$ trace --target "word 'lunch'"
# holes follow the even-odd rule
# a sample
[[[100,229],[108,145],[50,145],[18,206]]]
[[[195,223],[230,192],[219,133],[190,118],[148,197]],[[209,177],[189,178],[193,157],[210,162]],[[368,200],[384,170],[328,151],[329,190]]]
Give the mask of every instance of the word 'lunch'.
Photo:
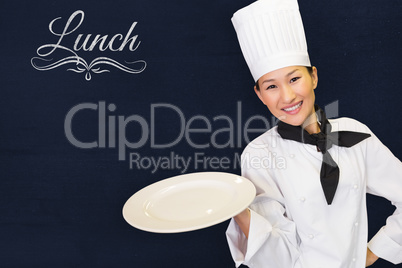
[[[131,36],[134,29],[138,22],[133,22],[127,33],[125,35],[118,33],[109,38],[109,35],[102,35],[98,34],[93,37],[93,34],[79,34],[76,36],[73,48],[74,51],[93,51],[97,46],[100,51],[104,51],[108,50],[113,51],[123,51],[128,46],[129,51],[135,51],[141,43],[137,41],[138,35]],[[55,31],[55,23],[61,19],[61,17],[56,18],[49,23],[49,29],[52,34],[59,37],[59,38],[56,44],[46,44],[39,47],[37,51],[38,55],[43,57],[48,56],[53,53],[57,49],[62,49],[72,51],[72,50],[62,45],[62,41],[69,35],[77,31],[77,29],[83,24],[85,13],[80,10],[76,10],[69,18],[64,26],[62,33]],[[79,20],[78,24],[74,27],[73,21],[77,19]],[[42,51],[47,48],[51,48],[49,52],[44,52]]]

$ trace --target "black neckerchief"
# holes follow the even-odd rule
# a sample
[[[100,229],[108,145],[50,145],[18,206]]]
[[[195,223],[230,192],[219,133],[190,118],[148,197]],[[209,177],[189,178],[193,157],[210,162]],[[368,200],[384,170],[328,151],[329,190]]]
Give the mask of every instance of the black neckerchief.
[[[323,110],[315,104],[315,109],[318,121],[320,124],[320,132],[316,134],[310,134],[300,126],[293,126],[280,121],[278,123],[278,132],[282,138],[296,141],[317,146],[317,148],[323,155],[323,159],[320,174],[321,183],[328,206],[332,203],[337,187],[339,180],[339,167],[328,152],[334,143],[334,145],[345,147],[351,147],[371,136],[370,134],[348,131],[343,131],[331,132],[331,125],[327,119]]]

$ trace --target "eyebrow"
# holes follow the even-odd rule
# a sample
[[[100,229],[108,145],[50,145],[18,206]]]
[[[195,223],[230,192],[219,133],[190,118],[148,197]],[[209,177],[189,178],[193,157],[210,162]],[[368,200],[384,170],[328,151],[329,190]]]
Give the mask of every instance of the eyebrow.
[[[299,70],[300,69],[295,68],[297,69],[295,69],[287,74],[286,77],[288,77],[295,73],[295,72]],[[261,85],[265,83],[275,81],[275,79],[267,79],[269,80],[264,80],[261,84]]]

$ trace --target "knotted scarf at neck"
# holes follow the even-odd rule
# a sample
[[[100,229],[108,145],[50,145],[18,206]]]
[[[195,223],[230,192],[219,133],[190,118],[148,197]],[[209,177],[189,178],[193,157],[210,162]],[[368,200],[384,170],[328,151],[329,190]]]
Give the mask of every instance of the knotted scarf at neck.
[[[332,202],[339,182],[339,176],[340,172],[338,166],[329,153],[328,150],[334,145],[345,147],[351,147],[371,136],[370,134],[348,131],[341,131],[331,132],[331,125],[327,119],[323,110],[316,105],[315,104],[315,109],[320,128],[320,132],[315,134],[310,134],[300,126],[293,126],[280,121],[278,123],[278,132],[283,139],[288,139],[307,144],[316,145],[318,150],[323,154],[323,157],[320,174],[320,179],[326,200],[329,206]]]

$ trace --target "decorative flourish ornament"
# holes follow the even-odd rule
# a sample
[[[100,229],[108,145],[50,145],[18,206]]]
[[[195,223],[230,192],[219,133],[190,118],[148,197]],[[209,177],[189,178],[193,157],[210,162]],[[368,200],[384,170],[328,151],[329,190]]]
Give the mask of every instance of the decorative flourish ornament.
[[[107,69],[95,68],[95,66],[102,65],[107,65],[112,66],[128,73],[136,74],[140,73],[145,70],[146,66],[146,62],[142,60],[138,60],[133,62],[127,62],[127,64],[136,64],[140,67],[136,69],[130,68],[119,62],[110,58],[106,57],[100,57],[93,59],[89,65],[84,58],[77,56],[69,56],[47,65],[40,66],[34,62],[37,61],[52,61],[52,58],[50,60],[38,57],[31,58],[31,63],[34,68],[41,71],[45,71],[57,68],[58,67],[69,64],[75,64],[77,67],[67,69],[67,71],[72,71],[77,73],[81,73],[86,72],[85,79],[88,81],[92,79],[91,72],[97,74],[111,71]],[[79,66],[85,67],[83,68]]]

